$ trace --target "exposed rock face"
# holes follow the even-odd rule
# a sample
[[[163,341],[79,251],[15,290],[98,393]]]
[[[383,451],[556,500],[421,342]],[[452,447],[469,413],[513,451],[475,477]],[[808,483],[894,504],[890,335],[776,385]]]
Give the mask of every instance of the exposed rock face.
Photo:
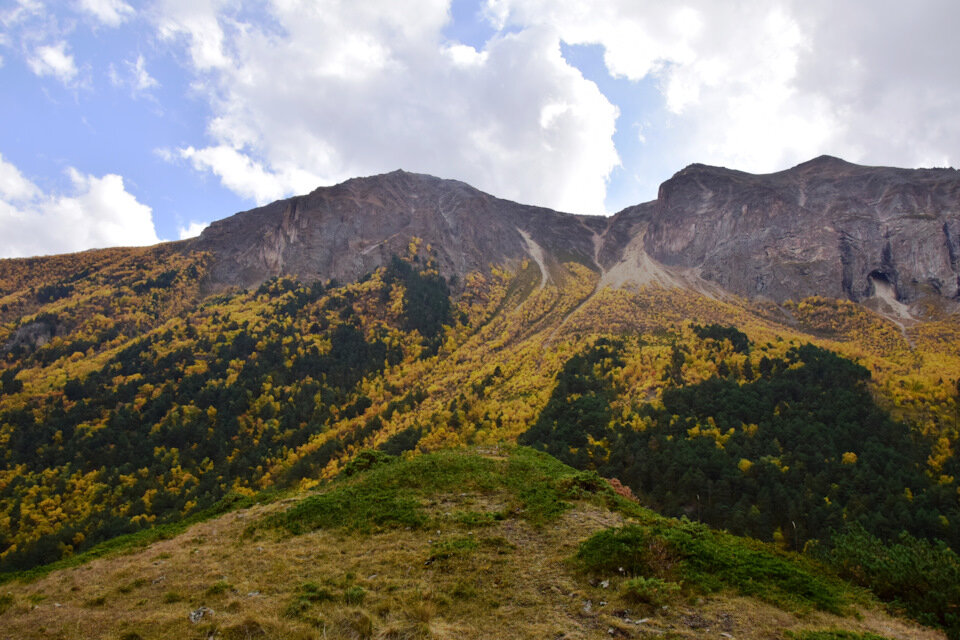
[[[0,349],[0,354],[5,354],[11,351],[22,348],[31,352],[47,344],[56,334],[56,327],[52,321],[47,319],[30,322],[16,329],[9,339]]]
[[[909,303],[926,294],[960,299],[960,172],[950,169],[911,170],[860,166],[824,156],[779,173],[761,175],[691,164],[662,185],[656,201],[628,208],[609,218],[566,214],[498,199],[460,182],[400,171],[356,180],[244,212],[212,224],[200,237],[184,244],[185,248],[211,251],[215,257],[208,287],[253,286],[274,275],[291,275],[306,280],[325,279],[354,280],[404,253],[412,236],[432,246],[443,275],[460,277],[493,264],[511,265],[526,257],[545,265],[547,280],[557,263],[575,260],[603,272],[606,284],[620,285],[655,281],[670,287],[709,281],[733,294],[776,300],[821,295],[861,300],[876,295]]]
[[[434,249],[441,272],[448,277],[486,269],[492,264],[511,264],[531,254],[522,231],[551,259],[575,259],[592,265],[593,246],[580,221],[580,217],[499,199],[476,190],[465,183],[399,171],[383,175],[349,180],[337,186],[318,189],[307,195],[280,201],[215,222],[187,246],[192,249],[212,251],[215,257],[210,284],[213,289],[233,285],[250,286],[276,275],[292,275],[308,281],[320,278],[352,281],[388,262],[393,255],[404,255],[411,237],[418,237]]]
[[[686,167],[661,186],[645,238],[645,249],[664,264],[699,268],[702,277],[740,295],[780,300],[817,294],[861,300],[877,293],[874,283],[890,283],[899,301],[909,302],[926,293],[958,298],[958,254],[960,250],[960,172],[950,169],[911,170],[860,166],[824,156],[779,173],[759,175],[700,165]]]

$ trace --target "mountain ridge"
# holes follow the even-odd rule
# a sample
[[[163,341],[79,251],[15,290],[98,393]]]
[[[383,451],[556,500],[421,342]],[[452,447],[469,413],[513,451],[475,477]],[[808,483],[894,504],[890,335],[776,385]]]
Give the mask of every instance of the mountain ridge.
[[[460,181],[400,170],[346,181],[216,220],[196,238],[158,245],[143,251],[207,252],[212,262],[200,289],[205,293],[258,286],[271,277],[290,276],[307,282],[333,280],[350,283],[405,253],[412,237],[431,247],[440,273],[459,290],[466,275],[498,265],[513,269],[541,248],[546,280],[562,276],[560,265],[571,260],[602,274],[617,272],[600,286],[642,286],[655,279],[659,284],[778,303],[819,295],[867,303],[891,317],[909,319],[910,309],[925,301],[954,312],[960,299],[960,172],[953,169],[905,169],[859,165],[831,156],[821,156],[780,171],[760,175],[706,164],[688,164],[660,186],[656,200],[630,206],[608,217],[567,213],[497,198]],[[38,266],[58,263],[61,257],[14,258]]]
[[[923,298],[955,301],[960,295],[960,173],[950,169],[901,169],[858,165],[830,156],[821,156],[782,171],[761,175],[700,164],[688,165],[662,184],[656,200],[628,207],[608,217],[564,213],[496,198],[465,183],[401,170],[348,181],[221,219],[183,247],[212,252],[215,262],[207,282],[208,290],[257,285],[270,277],[288,275],[308,281],[318,279],[352,281],[403,252],[410,238],[418,237],[435,250],[440,274],[457,280],[495,264],[514,266],[524,259],[536,259],[530,242],[543,249],[548,279],[559,264],[572,260],[602,273],[620,265],[621,275],[606,284],[642,286],[653,269],[664,286],[700,286],[709,281],[714,289],[749,298],[781,302],[819,294],[861,302],[890,290],[892,299],[909,305]],[[647,275],[623,276],[634,271]]]

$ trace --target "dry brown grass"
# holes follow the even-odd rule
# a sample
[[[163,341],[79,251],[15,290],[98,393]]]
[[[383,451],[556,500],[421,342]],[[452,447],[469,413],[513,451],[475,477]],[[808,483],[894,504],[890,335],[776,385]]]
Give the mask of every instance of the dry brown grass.
[[[502,507],[497,496],[446,495],[427,505],[437,524],[426,530],[391,530],[367,536],[321,530],[295,537],[269,532],[246,538],[242,532],[255,520],[286,505],[259,506],[196,525],[183,534],[131,554],[103,558],[76,568],[56,572],[29,584],[8,584],[0,592],[13,595],[13,605],[0,616],[0,638],[220,639],[453,639],[520,638],[579,639],[625,637],[719,638],[722,632],[736,638],[779,638],[786,629],[842,628],[869,631],[893,638],[931,639],[944,637],[876,610],[862,611],[859,620],[816,613],[801,618],[752,599],[726,596],[677,600],[665,609],[642,610],[621,600],[612,586],[592,585],[568,563],[579,542],[601,528],[622,524],[620,516],[590,503],[580,503],[552,525],[538,529],[517,518],[469,528],[450,516],[458,511],[496,511]],[[429,561],[438,543],[460,539],[475,540],[475,548]],[[295,610],[294,604],[308,583],[326,595]],[[352,586],[363,589],[362,603],[345,605],[343,593]],[[188,614],[203,605],[215,612],[194,625]]]

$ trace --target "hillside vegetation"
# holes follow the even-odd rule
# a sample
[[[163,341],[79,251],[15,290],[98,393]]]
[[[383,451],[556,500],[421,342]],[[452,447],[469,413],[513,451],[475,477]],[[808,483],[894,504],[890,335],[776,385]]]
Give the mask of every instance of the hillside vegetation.
[[[705,638],[724,633],[739,638],[767,638],[791,630],[800,638],[840,638],[860,640],[883,638],[937,638],[937,633],[889,617],[871,600],[814,562],[769,545],[716,532],[694,523],[664,518],[623,497],[595,474],[580,472],[529,449],[493,448],[395,458],[366,450],[340,479],[312,491],[242,508],[141,549],[132,540],[124,555],[113,554],[21,584],[12,582],[0,589],[4,631],[17,637],[190,638],[478,638],[501,637],[627,638],[654,634],[677,638]]]
[[[0,570],[9,579],[53,561],[67,562],[118,536],[158,530],[272,491],[309,490],[356,467],[361,450],[407,456],[466,446],[489,446],[521,440],[575,467],[618,479],[651,508],[817,557],[917,618],[959,632],[956,547],[960,517],[957,446],[959,360],[957,319],[930,309],[928,319],[905,330],[855,303],[816,298],[778,306],[709,297],[683,288],[598,289],[599,274],[578,261],[551,267],[548,279],[533,262],[471,274],[464,282],[448,283],[438,273],[432,248],[413,238],[407,253],[353,284],[273,279],[256,288],[207,296],[202,289],[209,256],[168,247],[108,251],[0,263]],[[347,515],[357,496],[348,492],[304,503],[302,517],[276,515],[275,529],[295,537]],[[728,590],[735,576],[710,586],[706,575],[724,575],[721,565],[641,575],[631,588],[639,599],[671,593],[670,583]],[[679,548],[706,535],[720,549],[740,540],[690,523],[669,534],[646,521],[623,535]],[[375,498],[413,530],[431,520],[405,491]],[[386,525],[359,513],[357,532]],[[874,562],[854,552],[868,544],[887,562]],[[908,573],[909,566],[932,567],[925,575]]]

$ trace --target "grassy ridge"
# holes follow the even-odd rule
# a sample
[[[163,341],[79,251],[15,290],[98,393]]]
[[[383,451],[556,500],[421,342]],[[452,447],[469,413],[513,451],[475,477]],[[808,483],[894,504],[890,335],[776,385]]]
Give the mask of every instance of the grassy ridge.
[[[818,609],[837,614],[845,613],[854,596],[851,588],[814,561],[766,543],[721,532],[688,521],[663,518],[620,497],[595,473],[578,471],[541,452],[521,447],[511,450],[505,459],[486,458],[459,451],[446,451],[400,460],[379,453],[376,466],[358,477],[339,483],[254,527],[278,527],[296,535],[322,528],[341,528],[367,533],[394,527],[426,528],[431,522],[421,503],[429,496],[449,492],[506,493],[510,496],[509,513],[540,527],[553,521],[571,506],[569,500],[587,498],[618,511],[637,522],[621,528],[603,530],[584,542],[577,553],[577,560],[588,572],[625,577],[648,576],[679,582],[690,589],[709,593],[728,589],[759,598],[791,611]]]
[[[34,629],[61,630],[66,623],[103,635],[108,615],[116,638],[130,633],[166,638],[219,634],[223,637],[444,638],[457,628],[459,638],[483,638],[496,626],[507,637],[556,637],[573,628],[589,639],[636,632],[637,626],[663,633],[709,622],[745,638],[761,638],[772,623],[799,630],[842,629],[877,631],[883,623],[874,612],[867,625],[846,615],[865,597],[812,560],[759,541],[742,538],[685,521],[662,517],[621,496],[597,474],[580,472],[543,453],[522,446],[449,451],[397,458],[378,452],[364,452],[335,479],[292,503],[276,501],[176,532],[166,526],[101,547],[98,561],[78,572],[68,570],[43,578],[41,574],[64,565],[45,567],[30,584],[9,584],[0,603],[2,622],[25,637],[38,637]],[[206,606],[216,614],[194,625],[185,615]],[[871,635],[825,635],[831,640],[877,640]],[[220,505],[221,512],[251,504],[248,500]],[[72,557],[71,565],[92,559],[92,555]]]
[[[526,448],[516,448],[505,460],[486,458],[457,451],[445,451],[402,460],[381,453],[374,457],[376,463],[366,473],[336,485],[324,492],[305,499],[292,508],[269,519],[265,525],[283,528],[296,535],[320,528],[344,528],[368,533],[385,527],[425,527],[429,521],[421,503],[425,497],[446,492],[473,492],[490,494],[506,490],[511,499],[509,510],[532,524],[541,525],[551,522],[569,508],[568,500],[589,495],[602,496],[614,500],[614,493],[596,474],[579,472],[542,453]]]

